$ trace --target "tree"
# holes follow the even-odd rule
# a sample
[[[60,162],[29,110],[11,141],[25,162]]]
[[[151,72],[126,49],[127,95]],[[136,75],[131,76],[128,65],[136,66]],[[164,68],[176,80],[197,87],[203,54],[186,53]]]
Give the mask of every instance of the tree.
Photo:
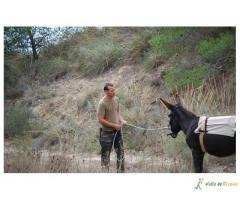
[[[5,27],[4,30],[4,52],[9,54],[14,53],[20,53],[25,55],[30,54],[32,54],[33,62],[37,60],[39,56],[39,53],[43,47],[47,46],[51,39],[51,35],[52,33],[51,28],[45,27]]]
[[[41,50],[51,44],[59,42],[59,40],[64,40],[68,39],[73,36],[76,32],[82,32],[84,28],[80,27],[57,27],[53,28],[47,27],[5,27],[4,30],[4,50],[5,54],[9,54],[18,53],[25,55],[27,55],[31,54],[33,59],[33,62],[37,60],[39,56]]]

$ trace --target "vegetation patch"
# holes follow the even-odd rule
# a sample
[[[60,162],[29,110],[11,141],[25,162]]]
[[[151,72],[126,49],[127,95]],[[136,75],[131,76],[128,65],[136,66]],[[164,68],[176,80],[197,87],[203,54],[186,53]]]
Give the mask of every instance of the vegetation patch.
[[[33,118],[33,114],[30,109],[26,108],[14,107],[8,107],[4,109],[5,118],[4,123],[4,127],[5,137],[11,137],[24,134],[24,131],[29,130],[31,127],[30,119]]]
[[[182,38],[184,31],[178,28],[163,28],[163,30],[161,31],[149,41],[151,47],[162,59],[166,59],[172,55],[176,53],[179,53],[183,47],[182,46],[182,42],[181,38]]]
[[[93,76],[101,74],[105,72],[111,68],[116,67],[117,63],[119,63],[123,54],[123,47],[122,47],[118,44],[114,43],[112,39],[108,37],[104,37],[101,39],[93,42],[89,44],[85,47],[79,49],[79,58],[78,56],[79,64],[79,71],[86,76]]]
[[[206,65],[200,65],[191,69],[185,69],[181,67],[177,66],[174,67],[165,72],[163,76],[164,78],[166,87],[170,90],[173,90],[179,88],[183,88],[191,84],[195,87],[197,87],[204,83],[207,78],[206,70],[208,66]]]

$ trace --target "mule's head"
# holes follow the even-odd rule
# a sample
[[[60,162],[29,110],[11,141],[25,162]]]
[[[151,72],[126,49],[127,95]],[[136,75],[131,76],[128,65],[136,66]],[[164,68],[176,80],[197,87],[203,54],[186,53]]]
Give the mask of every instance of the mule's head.
[[[170,114],[168,115],[169,117],[169,122],[170,128],[172,132],[172,133],[169,134],[174,138],[176,138],[178,134],[181,129],[179,116],[178,113],[178,109],[181,109],[182,107],[182,105],[179,97],[178,94],[175,98],[175,99],[177,103],[177,104],[174,105],[166,101],[161,98],[160,99],[161,101],[164,105],[165,106],[170,110]]]

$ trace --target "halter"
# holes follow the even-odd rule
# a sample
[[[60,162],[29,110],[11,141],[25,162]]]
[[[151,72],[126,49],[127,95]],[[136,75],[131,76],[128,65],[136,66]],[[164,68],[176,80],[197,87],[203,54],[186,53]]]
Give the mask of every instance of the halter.
[[[167,134],[169,136],[170,135],[172,138],[176,138],[178,133],[169,133],[169,134]],[[173,110],[175,111],[176,110],[180,108],[180,105],[176,105],[172,111],[172,115],[174,115],[174,113]],[[169,126],[171,128],[169,123]],[[174,116],[174,118],[176,117]],[[170,122],[169,122],[170,123]]]

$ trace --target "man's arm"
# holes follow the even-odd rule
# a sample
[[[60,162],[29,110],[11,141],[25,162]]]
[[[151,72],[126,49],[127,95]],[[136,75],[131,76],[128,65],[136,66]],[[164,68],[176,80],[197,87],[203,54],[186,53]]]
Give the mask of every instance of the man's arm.
[[[97,116],[98,118],[99,123],[103,124],[102,125],[110,127],[116,129],[121,129],[122,128],[122,124],[116,124],[108,121],[104,119],[104,116],[99,115]]]

